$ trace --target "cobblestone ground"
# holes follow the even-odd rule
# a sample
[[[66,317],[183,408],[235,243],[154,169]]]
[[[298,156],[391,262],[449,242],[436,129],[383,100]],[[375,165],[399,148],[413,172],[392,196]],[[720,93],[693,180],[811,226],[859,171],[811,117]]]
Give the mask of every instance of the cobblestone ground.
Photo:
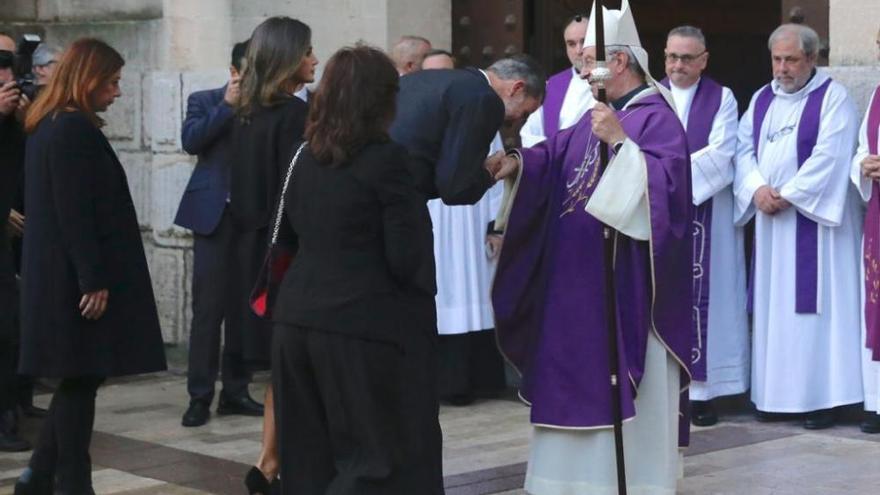
[[[98,494],[245,494],[241,479],[258,454],[261,424],[258,418],[213,416],[207,426],[192,429],[179,426],[187,399],[184,377],[179,373],[167,373],[109,385],[99,390],[98,411],[92,449],[95,488]],[[755,423],[744,400],[734,400],[723,405],[723,421],[714,427],[694,430],[692,447],[686,452],[684,477],[679,486],[679,494],[823,495],[880,493],[880,437],[860,434],[856,423],[857,411],[843,411],[844,421],[832,429],[811,433],[801,428],[797,419],[772,423]],[[521,494],[530,433],[527,408],[508,397],[492,400],[484,400],[466,408],[444,407],[440,413],[445,437],[445,464],[447,495]],[[12,493],[12,486],[30,454],[0,454],[0,495]],[[32,420],[24,424],[24,434],[32,439],[40,425]],[[265,376],[252,386],[253,395],[261,398],[265,385]],[[46,406],[49,395],[38,395],[36,403]]]

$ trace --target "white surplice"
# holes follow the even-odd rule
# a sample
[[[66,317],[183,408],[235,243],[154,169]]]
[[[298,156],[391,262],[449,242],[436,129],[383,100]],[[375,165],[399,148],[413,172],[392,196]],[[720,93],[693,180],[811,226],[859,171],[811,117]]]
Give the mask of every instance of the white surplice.
[[[864,410],[880,413],[880,362],[874,361],[871,350],[862,345],[862,371],[864,394]],[[861,172],[861,162],[869,156],[868,133],[868,115],[866,114],[862,123],[859,135],[859,148],[852,162],[851,179],[858,189],[862,200],[866,203],[870,201],[872,194],[872,180],[864,177]],[[861,305],[862,341],[864,345],[866,335],[864,307],[865,295],[865,285],[860,283]],[[864,280],[864,264],[860,263],[861,272],[862,276],[860,280]],[[868,106],[869,110],[873,104],[873,100],[877,97],[876,92]]]
[[[437,294],[436,298],[438,330],[440,335],[455,335],[494,328],[494,317],[491,301],[491,282],[494,275],[495,262],[488,257],[485,245],[488,224],[494,219],[499,207],[504,185],[500,183],[489,189],[482,199],[474,205],[447,206],[439,199],[428,201],[428,207],[433,225],[437,281]],[[490,148],[490,155],[504,149],[500,134],[496,136]]]
[[[679,413],[681,369],[678,362],[652,330],[648,335],[646,345],[645,369],[635,401],[636,417],[623,423],[623,433],[628,493],[635,495],[675,495],[678,480],[682,475],[682,455],[679,449]],[[530,444],[530,453],[525,483],[526,492],[533,495],[611,495],[617,493],[616,463],[614,454],[615,442],[612,428],[572,429],[535,426]],[[650,213],[647,204],[647,164],[641,151],[633,140],[627,139],[617,155],[612,159],[586,207],[588,213],[633,239],[648,240],[651,235]],[[635,97],[633,101],[657,91],[650,89]]]
[[[783,413],[809,412],[862,401],[859,286],[860,241],[862,220],[858,196],[850,183],[850,165],[857,137],[858,119],[855,106],[842,85],[832,81],[822,105],[820,127],[817,143],[810,158],[798,170],[797,149],[798,126],[809,93],[827,81],[828,75],[820,70],[804,88],[793,94],[784,93],[775,81],[771,84],[776,96],[760,129],[759,157],[756,162],[753,147],[753,123],[754,97],[739,126],[735,184],[735,221],[741,226],[755,215],[755,261],[753,315],[752,400],[760,411]],[[818,223],[818,314],[799,314],[795,312],[796,274],[796,211]],[[794,206],[773,216],[757,211],[753,201],[754,193],[762,185],[772,186]]]
[[[592,108],[595,102],[590,85],[586,81],[581,79],[577,71],[572,67],[573,76],[566,93],[559,115],[559,130],[563,130],[577,123],[588,110]],[[544,108],[543,106],[530,115],[520,132],[523,147],[531,147],[545,140],[544,123],[543,115]]]
[[[721,106],[714,118],[707,146],[691,154],[693,198],[694,205],[701,205],[709,199],[713,200],[710,244],[709,295],[706,353],[707,382],[692,381],[690,388],[690,400],[706,401],[717,397],[744,393],[749,388],[749,365],[750,351],[746,302],[747,295],[743,229],[733,224],[733,202],[734,158],[737,144],[738,106],[732,91],[725,87],[722,92]],[[686,130],[693,100],[699,85],[697,83],[686,89],[681,89],[672,84],[671,91],[676,107],[676,112]]]

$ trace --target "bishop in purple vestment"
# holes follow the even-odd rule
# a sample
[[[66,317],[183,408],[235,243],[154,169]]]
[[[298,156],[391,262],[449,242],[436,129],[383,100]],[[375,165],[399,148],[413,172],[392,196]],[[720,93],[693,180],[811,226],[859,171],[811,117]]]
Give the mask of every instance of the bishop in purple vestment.
[[[541,463],[559,465],[553,454],[540,454],[542,431],[588,432],[584,446],[597,431],[609,431],[613,422],[605,308],[613,296],[618,310],[618,360],[623,378],[622,405],[624,420],[654,414],[664,407],[639,403],[643,382],[673,377],[661,402],[674,403],[675,411],[666,410],[654,429],[673,433],[660,439],[647,439],[635,421],[624,426],[625,442],[638,442],[640,448],[627,449],[627,471],[632,483],[675,488],[675,473],[647,467],[677,455],[677,444],[687,442],[687,424],[679,423],[679,399],[686,406],[692,331],[692,203],[690,160],[686,135],[663,90],[643,70],[631,68],[641,50],[637,37],[628,43],[622,27],[607,31],[628,48],[611,48],[608,65],[614,77],[606,85],[613,108],[598,104],[575,125],[510,159],[519,170],[494,285],[493,298],[500,349],[523,375],[521,395],[532,407],[531,420],[536,427],[526,487],[531,493],[545,493],[544,487],[568,482],[604,485],[604,475],[584,475],[587,479],[561,480],[542,470]],[[598,452],[586,447],[563,462],[601,464],[613,456],[613,450]],[[602,252],[604,223],[615,228],[615,263],[609,267]],[[608,142],[613,153],[605,176],[599,175],[599,140]],[[584,73],[588,75],[595,63],[595,45],[589,46],[589,33]],[[606,293],[604,271],[614,269],[615,294]],[[661,454],[656,456],[637,451],[656,440]],[[667,461],[671,468],[678,460]]]

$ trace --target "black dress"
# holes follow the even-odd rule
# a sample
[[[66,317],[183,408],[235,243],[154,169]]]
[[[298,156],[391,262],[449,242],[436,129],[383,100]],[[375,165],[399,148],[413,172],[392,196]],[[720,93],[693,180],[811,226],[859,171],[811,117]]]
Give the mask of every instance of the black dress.
[[[289,97],[277,105],[257,109],[246,122],[236,117],[232,131],[232,157],[230,161],[230,209],[235,229],[232,242],[236,264],[230,267],[229,280],[230,300],[235,301],[229,309],[225,324],[237,327],[242,334],[242,356],[245,363],[252,370],[268,369],[270,365],[271,339],[271,325],[251,312],[248,302],[266,253],[268,242],[268,226],[277,202],[281,181],[291,158],[294,144],[302,140],[308,109],[306,103],[295,97]]]
[[[82,112],[63,112],[44,118],[27,141],[25,168],[27,223],[24,239],[21,306],[22,324],[20,373],[33,376],[63,378],[86,376],[106,377],[154,372],[166,369],[164,349],[154,296],[138,222],[124,171],[105,135]],[[82,294],[109,289],[108,309],[99,320],[87,320],[82,317],[78,307]]]
[[[310,495],[329,493],[359,495],[443,494],[441,444],[436,387],[436,314],[434,305],[432,232],[426,204],[407,169],[407,151],[393,142],[370,144],[349,163],[335,169],[318,164],[307,148],[301,155],[290,184],[280,242],[298,252],[282,283],[274,310],[275,319],[272,370],[281,459],[281,477],[283,492]]]

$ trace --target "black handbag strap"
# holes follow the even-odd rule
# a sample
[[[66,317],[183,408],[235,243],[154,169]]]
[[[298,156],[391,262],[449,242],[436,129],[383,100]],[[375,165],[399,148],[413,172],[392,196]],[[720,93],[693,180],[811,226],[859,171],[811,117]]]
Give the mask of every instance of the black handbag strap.
[[[289,165],[282,188],[277,208],[272,235],[270,243],[270,247],[276,244],[279,233],[285,205],[285,200],[292,173],[301,153],[306,146],[308,142],[303,142],[294,155]]]

